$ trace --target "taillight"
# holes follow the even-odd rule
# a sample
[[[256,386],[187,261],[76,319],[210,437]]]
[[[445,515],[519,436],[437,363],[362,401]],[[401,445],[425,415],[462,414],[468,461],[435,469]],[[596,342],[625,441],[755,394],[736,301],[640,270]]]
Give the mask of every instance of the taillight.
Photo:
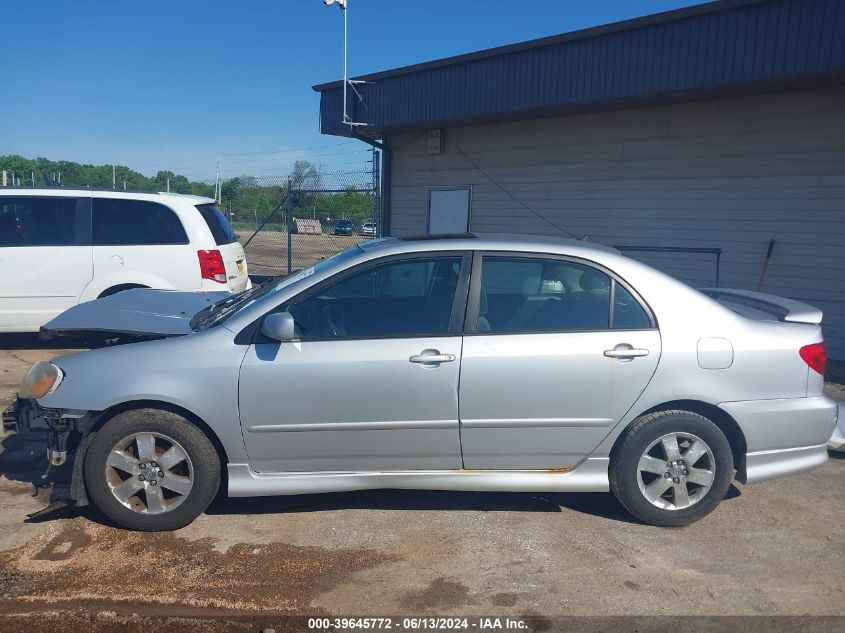
[[[811,369],[824,376],[827,360],[825,348],[823,341],[801,347],[798,353]]]
[[[199,250],[198,255],[201,273],[202,278],[221,283],[227,283],[225,267],[221,252],[218,250]]]

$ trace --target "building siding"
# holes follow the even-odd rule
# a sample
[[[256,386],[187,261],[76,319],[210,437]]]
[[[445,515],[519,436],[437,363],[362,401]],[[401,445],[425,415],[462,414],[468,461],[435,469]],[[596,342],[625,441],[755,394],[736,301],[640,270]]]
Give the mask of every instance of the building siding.
[[[824,332],[831,358],[845,359],[845,87],[449,129],[445,154],[428,155],[424,133],[409,133],[388,137],[392,151],[391,234],[406,234],[426,231],[427,186],[472,185],[471,229],[476,231],[565,234],[515,202],[510,196],[574,234],[608,244],[723,248],[721,274],[722,286],[755,289],[770,238],[776,241],[764,291],[812,303],[825,311]],[[695,285],[713,285],[716,267],[712,256],[682,254],[651,256],[630,254]],[[458,147],[509,194],[494,185],[459,151]]]

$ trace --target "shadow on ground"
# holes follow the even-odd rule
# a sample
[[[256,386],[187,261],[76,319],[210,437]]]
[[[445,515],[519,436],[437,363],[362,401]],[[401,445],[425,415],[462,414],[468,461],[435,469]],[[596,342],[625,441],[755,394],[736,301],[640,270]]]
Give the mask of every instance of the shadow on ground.
[[[46,431],[33,431],[25,433],[15,433],[4,436],[0,441],[2,448],[0,455],[0,477],[10,481],[31,484],[31,496],[38,497],[44,501],[45,508],[50,504],[67,498],[70,488],[73,463],[71,459],[60,467],[51,467],[48,472],[48,461],[46,455]]]
[[[354,509],[401,511],[425,510],[430,511],[521,512],[561,512],[568,510],[625,523],[638,523],[610,493],[526,493],[401,490],[388,489],[324,494],[250,498],[218,498],[207,511],[208,515],[283,514],[289,512],[321,512]],[[725,500],[737,498],[742,494],[733,484],[726,495]]]

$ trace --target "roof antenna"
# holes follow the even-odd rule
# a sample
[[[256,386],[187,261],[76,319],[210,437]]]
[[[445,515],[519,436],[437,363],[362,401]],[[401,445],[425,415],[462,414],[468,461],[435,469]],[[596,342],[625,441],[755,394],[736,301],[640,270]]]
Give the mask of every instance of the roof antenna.
[[[580,241],[588,241],[590,237],[590,235],[588,234],[584,234],[580,239]]]

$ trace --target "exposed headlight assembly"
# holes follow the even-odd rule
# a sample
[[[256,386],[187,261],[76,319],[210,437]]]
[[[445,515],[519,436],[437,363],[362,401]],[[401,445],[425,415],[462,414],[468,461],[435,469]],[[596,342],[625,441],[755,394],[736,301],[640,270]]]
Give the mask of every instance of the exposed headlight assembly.
[[[19,389],[19,397],[25,399],[35,399],[40,398],[55,390],[61,383],[64,375],[61,369],[52,363],[44,361],[39,361],[32,366],[24,378]]]

